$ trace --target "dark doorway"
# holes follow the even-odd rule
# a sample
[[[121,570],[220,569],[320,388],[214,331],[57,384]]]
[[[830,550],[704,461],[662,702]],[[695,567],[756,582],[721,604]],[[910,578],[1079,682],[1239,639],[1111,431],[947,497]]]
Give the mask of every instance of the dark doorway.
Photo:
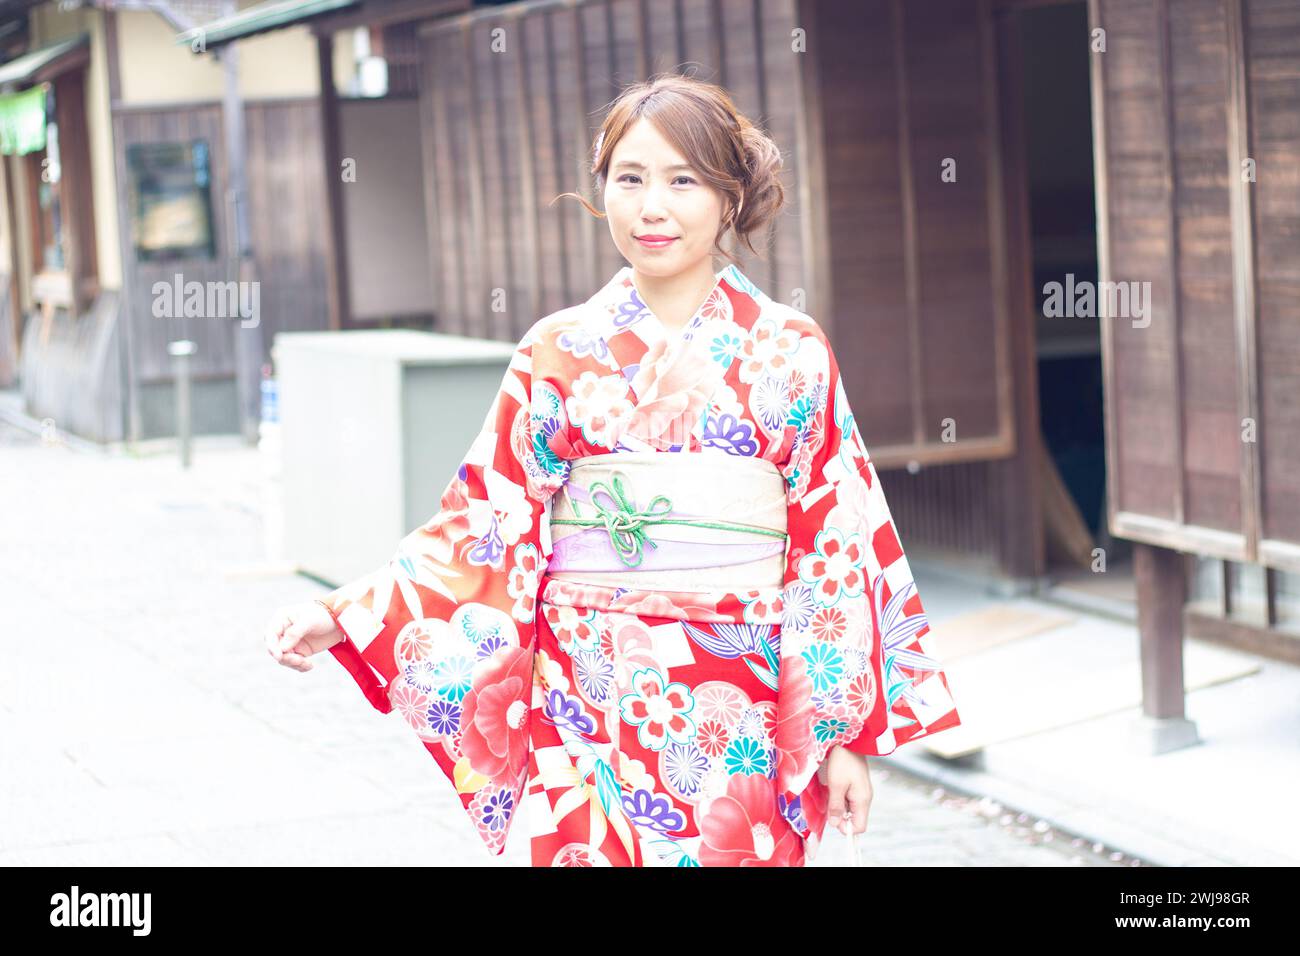
[[[1016,13],[1020,38],[1027,186],[1029,194],[1032,267],[1035,296],[1036,355],[1041,432],[1050,462],[1040,471],[1048,573],[1053,582],[1106,592],[1105,596],[1125,600],[1131,589],[1128,542],[1110,538],[1106,520],[1106,473],[1100,319],[1069,307],[1073,290],[1098,281],[1088,13],[1086,2],[1027,5]],[[1097,574],[1095,548],[1103,549],[1106,574]]]

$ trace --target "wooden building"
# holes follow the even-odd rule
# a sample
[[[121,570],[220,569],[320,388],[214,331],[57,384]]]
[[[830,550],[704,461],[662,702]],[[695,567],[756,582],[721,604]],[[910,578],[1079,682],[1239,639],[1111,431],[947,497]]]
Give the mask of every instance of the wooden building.
[[[584,299],[621,264],[601,222],[558,193],[592,188],[585,164],[603,109],[627,83],[677,69],[720,83],[773,134],[787,155],[789,208],[772,229],[765,258],[742,257],[742,268],[770,295],[813,314],[834,340],[861,429],[885,481],[908,551],[962,565],[1015,591],[1051,589],[1067,578],[1099,600],[1128,592],[1141,634],[1146,711],[1172,746],[1183,734],[1181,644],[1184,633],[1300,660],[1300,461],[1300,314],[1300,7],[1292,0],[538,0],[503,5],[355,0],[298,4],[300,17],[252,11],[207,23],[205,59],[232,45],[248,51],[282,33],[314,42],[305,97],[246,103],[249,167],[258,273],[275,277],[282,303],[263,331],[407,320],[454,332],[513,341],[539,316]],[[381,150],[357,129],[339,85],[340,44],[367,29],[410,90]],[[428,311],[363,307],[383,255],[367,258],[395,194],[418,210],[426,241],[400,244],[428,285],[411,288]],[[128,105],[116,94],[112,118],[119,172],[124,144],[180,135],[222,139],[218,104]],[[400,191],[366,198],[340,171],[367,146],[373,160],[405,155]],[[132,360],[165,382],[166,364],[137,341]],[[230,358],[212,343],[213,374],[230,375]]]
[[[94,441],[141,440],[175,434],[175,362],[168,343],[191,340],[194,432],[256,434],[258,377],[277,331],[328,329],[333,273],[322,143],[319,45],[305,27],[265,33],[240,44],[239,83],[251,271],[258,288],[256,320],[227,314],[188,314],[159,289],[197,282],[210,289],[241,279],[228,158],[223,64],[176,42],[177,32],[218,15],[226,5],[212,0],[101,0],[72,8],[58,2],[0,2],[0,45],[10,38],[12,58],[0,65],[0,99],[47,87],[46,104],[55,134],[40,151],[2,156],[0,194],[0,385],[20,387],[30,414]],[[360,178],[344,197],[370,239],[353,247],[354,320],[361,324],[431,326],[424,209],[408,199],[423,192],[414,68],[400,63],[410,25],[389,32],[393,65],[381,95],[356,88],[359,64],[368,53],[341,36],[329,67],[345,94],[334,100],[342,141],[375,175]]]

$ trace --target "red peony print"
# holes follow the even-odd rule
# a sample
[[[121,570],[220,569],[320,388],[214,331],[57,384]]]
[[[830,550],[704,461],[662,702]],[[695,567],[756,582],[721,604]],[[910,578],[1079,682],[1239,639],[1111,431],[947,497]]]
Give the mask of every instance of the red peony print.
[[[687,444],[721,376],[721,368],[693,339],[678,343],[678,347],[668,349],[664,341],[660,340],[650,346],[631,384],[639,400],[627,423],[626,432],[655,448],[664,450]]]
[[[813,680],[806,674],[806,663],[801,654],[782,658],[779,673],[778,696],[778,713],[775,737],[776,750],[779,756],[777,768],[777,786],[782,791],[788,790],[790,781],[805,773],[816,749],[812,729],[816,710],[812,700]]]
[[[738,774],[730,777],[725,795],[713,801],[700,823],[702,840],[699,853],[699,861],[702,866],[802,866],[804,854],[802,840],[780,814],[772,780],[759,774]]]
[[[512,784],[524,770],[528,759],[529,741],[529,697],[531,693],[533,661],[531,650],[511,645],[497,651],[490,660],[476,669],[472,689],[465,697],[462,717],[463,739],[460,747],[474,770],[504,785]]]

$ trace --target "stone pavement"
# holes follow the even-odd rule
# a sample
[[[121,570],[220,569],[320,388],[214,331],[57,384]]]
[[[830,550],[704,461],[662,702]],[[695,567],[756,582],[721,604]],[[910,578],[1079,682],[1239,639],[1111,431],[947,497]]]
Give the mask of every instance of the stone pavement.
[[[16,412],[12,394],[0,397],[0,475],[8,547],[0,550],[0,844],[0,865],[126,865],[368,864],[529,865],[523,818],[502,858],[491,857],[473,832],[449,784],[412,734],[396,719],[374,711],[329,654],[305,675],[277,665],[265,652],[261,630],[275,607],[323,594],[322,586],[301,576],[270,571],[263,565],[258,452],[234,438],[197,438],[192,469],[185,472],[169,442],[102,450],[71,440],[44,441],[37,426]],[[875,794],[867,834],[859,843],[865,865],[1131,865],[984,798],[949,794],[887,760],[872,760]],[[830,832],[815,865],[847,863],[847,839]]]

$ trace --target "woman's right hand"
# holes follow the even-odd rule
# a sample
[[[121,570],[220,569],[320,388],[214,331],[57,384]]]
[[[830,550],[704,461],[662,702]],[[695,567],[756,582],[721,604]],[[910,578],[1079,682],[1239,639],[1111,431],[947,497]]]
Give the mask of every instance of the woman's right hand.
[[[264,634],[269,654],[281,664],[304,673],[314,666],[308,658],[315,654],[325,651],[344,640],[345,636],[323,604],[315,601],[306,602],[280,607],[273,615]]]

